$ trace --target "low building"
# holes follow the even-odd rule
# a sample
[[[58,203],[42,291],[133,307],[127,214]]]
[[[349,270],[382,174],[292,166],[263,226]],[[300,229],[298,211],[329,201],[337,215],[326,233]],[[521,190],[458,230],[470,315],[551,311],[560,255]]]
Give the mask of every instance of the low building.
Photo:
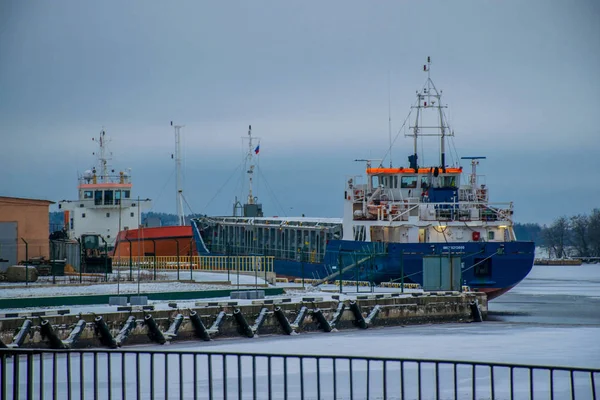
[[[49,257],[49,206],[55,202],[46,200],[10,197],[0,197],[0,271],[4,271],[8,267],[26,259],[40,256]]]

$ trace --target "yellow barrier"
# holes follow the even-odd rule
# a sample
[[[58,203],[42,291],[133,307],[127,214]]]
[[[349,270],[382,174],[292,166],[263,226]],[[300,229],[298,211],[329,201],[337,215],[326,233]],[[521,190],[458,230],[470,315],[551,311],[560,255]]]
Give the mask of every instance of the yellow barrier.
[[[391,288],[402,288],[402,283],[394,282],[383,282],[378,286],[382,287]],[[419,289],[422,287],[418,284],[414,283],[404,283],[404,288],[415,289]]]
[[[259,272],[273,272],[274,257],[270,256],[232,256],[228,257],[222,256],[179,256],[144,256],[142,257],[123,257],[113,257],[112,262],[113,266],[124,267],[131,265],[143,269],[153,270],[155,268],[158,270],[186,270],[215,271],[222,271]]]
[[[281,277],[277,277],[275,280],[276,283],[289,283],[289,280],[286,278]]]
[[[315,279],[313,279],[305,278],[304,281],[305,284],[311,284],[319,282],[319,280]],[[296,278],[294,281],[294,283],[298,283],[301,284],[303,280],[301,279],[303,278]]]

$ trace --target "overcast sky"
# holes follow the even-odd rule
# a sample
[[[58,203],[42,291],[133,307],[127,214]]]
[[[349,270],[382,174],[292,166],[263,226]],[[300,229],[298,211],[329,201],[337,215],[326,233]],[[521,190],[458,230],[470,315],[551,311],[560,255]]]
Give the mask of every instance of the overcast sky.
[[[481,166],[494,201],[514,201],[516,221],[548,223],[558,215],[584,213],[600,205],[600,130],[597,118],[600,108],[600,2],[592,0],[464,1],[337,1],[317,2],[257,1],[207,2],[109,1],[95,2],[65,1],[55,2],[3,0],[0,9],[0,195],[43,198],[56,201],[76,198],[76,175],[94,164],[92,138],[104,127],[111,139],[114,169],[132,168],[135,195],[154,199],[154,211],[175,212],[174,143],[170,120],[184,125],[185,196],[193,212],[229,214],[234,195],[240,196],[242,141],[249,123],[262,141],[258,192],[267,215],[341,216],[344,181],[348,175],[364,174],[364,165],[352,161],[357,158],[382,158],[388,146],[388,89],[391,93],[392,123],[395,137],[427,75],[421,69],[427,56],[432,56],[432,79],[443,91],[458,156],[488,156]],[[401,134],[392,151],[395,166],[405,165],[413,144]],[[436,141],[424,140],[425,162],[436,163],[438,147]]]

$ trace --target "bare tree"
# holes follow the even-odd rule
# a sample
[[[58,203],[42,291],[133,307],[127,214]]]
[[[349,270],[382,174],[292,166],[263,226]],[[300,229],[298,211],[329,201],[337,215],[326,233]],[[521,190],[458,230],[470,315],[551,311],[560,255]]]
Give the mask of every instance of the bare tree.
[[[553,222],[551,226],[543,228],[543,237],[545,242],[548,247],[550,255],[559,258],[565,256],[565,247],[568,243],[569,233],[569,220],[565,216],[561,216]]]
[[[588,241],[590,250],[590,254],[595,257],[600,257],[600,209],[593,209],[589,217],[588,234]]]
[[[589,219],[588,215],[583,215],[579,214],[581,215],[574,216],[570,218],[571,238],[571,243],[577,251],[579,257],[588,257],[589,255],[588,237]]]

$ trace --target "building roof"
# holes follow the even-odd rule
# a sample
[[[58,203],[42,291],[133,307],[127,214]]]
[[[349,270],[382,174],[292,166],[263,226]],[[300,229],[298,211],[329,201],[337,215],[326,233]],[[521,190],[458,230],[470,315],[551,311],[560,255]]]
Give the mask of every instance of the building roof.
[[[55,204],[55,202],[43,199],[22,198],[18,197],[14,197],[0,196],[0,204],[2,203],[19,204],[42,205],[46,205]]]

